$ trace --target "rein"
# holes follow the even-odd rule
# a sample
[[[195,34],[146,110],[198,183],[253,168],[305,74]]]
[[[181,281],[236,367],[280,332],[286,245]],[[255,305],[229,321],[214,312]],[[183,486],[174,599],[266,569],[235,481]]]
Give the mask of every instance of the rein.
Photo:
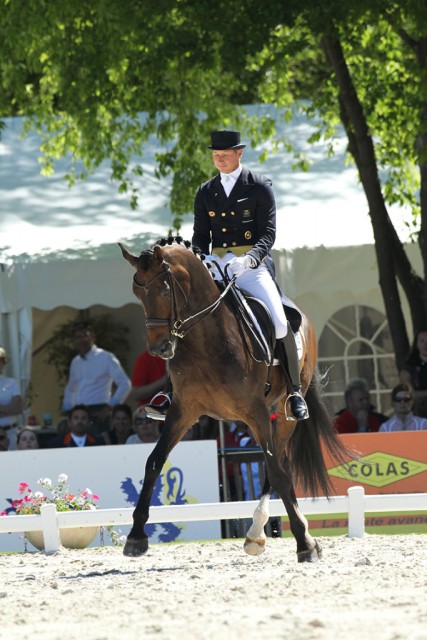
[[[153,278],[147,284],[142,285],[137,282],[135,273],[133,277],[133,282],[135,287],[143,290],[147,293],[150,286],[160,277],[166,274],[171,293],[171,318],[146,318],[146,325],[147,329],[163,326],[167,326],[171,327],[171,335],[180,338],[184,338],[187,333],[202,320],[216,310],[234,283],[234,279],[230,281],[217,300],[213,303],[195,314],[183,319],[180,318],[178,307],[177,305],[176,286],[180,289],[186,304],[187,299],[181,285],[173,275],[169,264],[164,261],[162,262],[163,270]]]

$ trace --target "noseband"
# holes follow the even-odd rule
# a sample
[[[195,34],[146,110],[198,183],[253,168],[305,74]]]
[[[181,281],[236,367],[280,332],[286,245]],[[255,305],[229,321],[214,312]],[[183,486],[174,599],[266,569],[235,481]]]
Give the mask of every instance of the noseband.
[[[216,301],[204,309],[193,315],[183,320],[180,317],[177,301],[176,287],[178,287],[185,301],[184,309],[187,303],[187,298],[181,285],[172,273],[171,269],[169,264],[163,260],[162,263],[163,270],[144,285],[138,284],[135,273],[133,277],[133,283],[135,288],[144,290],[147,294],[150,287],[156,280],[163,276],[166,276],[170,290],[171,310],[169,318],[162,318],[146,317],[146,328],[149,329],[166,326],[170,327],[170,332],[173,337],[184,338],[189,331],[205,317],[214,311],[219,305],[234,282],[230,282]]]

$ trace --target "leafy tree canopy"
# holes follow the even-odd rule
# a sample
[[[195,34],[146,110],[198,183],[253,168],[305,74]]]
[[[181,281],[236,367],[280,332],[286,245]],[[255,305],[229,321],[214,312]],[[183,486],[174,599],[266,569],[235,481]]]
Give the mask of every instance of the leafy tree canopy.
[[[148,136],[155,135],[163,149],[156,159],[158,176],[172,175],[171,207],[178,230],[181,216],[191,210],[195,187],[211,173],[211,162],[205,148],[211,129],[240,127],[254,144],[270,137],[291,151],[287,141],[276,138],[275,123],[267,118],[250,121],[240,105],[250,102],[272,102],[282,107],[285,119],[297,108],[304,109],[308,117],[321,116],[320,127],[312,138],[329,141],[324,147],[332,153],[334,132],[340,123],[346,127],[349,154],[357,166],[367,199],[374,231],[382,290],[395,346],[401,333],[404,337],[398,349],[400,360],[408,345],[395,278],[399,278],[410,304],[414,327],[427,321],[426,287],[412,271],[388,216],[386,203],[406,204],[419,220],[419,239],[427,272],[427,0],[307,0],[302,4],[297,0],[218,0],[215,4],[202,0],[143,0],[70,0],[66,3],[43,0],[0,0],[0,115],[27,115],[27,127],[38,130],[43,135],[44,171],[52,171],[56,159],[67,154],[73,159],[68,178],[72,181],[94,170],[105,158],[111,162],[112,176],[129,195],[132,206],[137,206],[136,184],[143,168],[133,158],[142,156]]]

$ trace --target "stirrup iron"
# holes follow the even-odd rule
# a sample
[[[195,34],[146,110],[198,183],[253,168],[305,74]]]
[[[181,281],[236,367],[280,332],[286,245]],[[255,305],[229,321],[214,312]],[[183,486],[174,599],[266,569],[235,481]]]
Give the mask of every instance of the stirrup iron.
[[[309,418],[309,412],[305,401],[300,391],[294,391],[288,394],[284,402],[284,406],[285,416],[286,420],[293,420],[300,421],[305,420]],[[305,411],[304,415],[298,418],[292,412],[288,414],[288,405],[290,408],[290,401],[292,397],[297,397],[302,399],[305,405]]]

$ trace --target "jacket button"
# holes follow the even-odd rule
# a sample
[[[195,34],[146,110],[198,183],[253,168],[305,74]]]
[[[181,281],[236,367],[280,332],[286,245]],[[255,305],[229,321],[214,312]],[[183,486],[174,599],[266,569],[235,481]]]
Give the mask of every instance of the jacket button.
[[[224,217],[226,216],[226,213],[222,212],[224,213],[221,213],[221,216]]]
[[[227,243],[223,243],[222,247],[223,246],[225,248],[228,246]]]
[[[228,230],[226,228],[222,228],[222,232],[224,233]]]

